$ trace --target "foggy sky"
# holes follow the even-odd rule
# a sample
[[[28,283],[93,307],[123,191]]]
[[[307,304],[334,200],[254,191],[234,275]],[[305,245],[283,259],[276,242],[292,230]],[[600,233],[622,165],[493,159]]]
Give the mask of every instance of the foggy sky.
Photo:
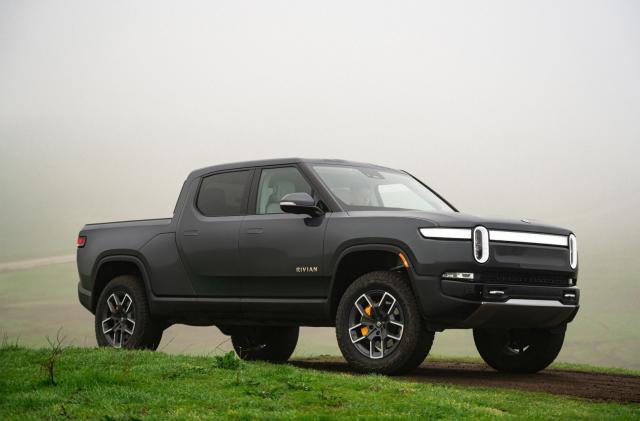
[[[167,2],[90,1],[34,2],[2,0],[0,10],[0,260],[73,252],[73,239],[84,223],[120,219],[170,216],[182,182],[191,169],[224,162],[288,156],[353,159],[405,169],[424,180],[464,212],[540,219],[573,228],[584,241],[629,242],[640,230],[637,214],[640,186],[640,3],[634,1],[352,2],[255,1]]]

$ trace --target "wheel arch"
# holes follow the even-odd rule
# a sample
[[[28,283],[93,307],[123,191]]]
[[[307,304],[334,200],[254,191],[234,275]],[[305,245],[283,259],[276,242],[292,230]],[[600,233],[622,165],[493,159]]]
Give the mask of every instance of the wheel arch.
[[[374,244],[360,244],[347,247],[340,253],[334,265],[329,292],[328,309],[331,320],[335,324],[336,311],[341,297],[350,284],[363,274],[377,270],[388,270],[403,264],[399,254],[403,254],[407,260],[409,267],[399,269],[405,271],[409,280],[409,286],[415,295],[416,289],[414,285],[413,268],[414,257],[407,247],[403,247],[393,244],[376,243]],[[422,312],[420,304],[418,309]]]
[[[122,254],[110,255],[99,258],[98,262],[95,266],[94,272],[92,276],[93,282],[91,306],[91,310],[95,312],[97,301],[102,291],[111,280],[115,277],[123,275],[131,275],[136,276],[140,279],[149,303],[151,306],[151,293],[150,282],[146,266],[141,258],[133,255]]]

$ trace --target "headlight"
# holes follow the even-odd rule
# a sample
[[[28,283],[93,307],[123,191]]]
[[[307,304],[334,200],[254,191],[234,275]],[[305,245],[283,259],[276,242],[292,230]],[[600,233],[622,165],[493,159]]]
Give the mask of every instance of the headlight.
[[[578,259],[577,248],[577,240],[575,235],[570,233],[569,238],[569,260],[570,266],[573,270],[577,268]]]
[[[471,230],[463,228],[420,228],[420,232],[425,238],[444,239],[471,240]]]
[[[473,252],[475,260],[480,263],[485,263],[489,258],[489,234],[487,229],[482,226],[477,226],[473,231]]]

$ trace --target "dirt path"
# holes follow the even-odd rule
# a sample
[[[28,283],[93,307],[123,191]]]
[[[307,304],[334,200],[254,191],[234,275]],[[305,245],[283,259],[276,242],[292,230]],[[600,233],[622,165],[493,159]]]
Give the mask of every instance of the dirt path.
[[[399,377],[400,379],[422,383],[449,384],[482,387],[491,387],[540,392],[578,397],[583,398],[627,403],[631,402],[640,403],[640,376],[617,374],[595,373],[567,370],[551,369],[532,375],[499,373],[480,363],[433,361],[428,361],[409,375]],[[347,364],[343,360],[307,359],[292,362],[295,366],[326,371],[349,372]]]
[[[15,261],[5,262],[0,262],[0,272],[7,272],[11,271],[29,269],[41,266],[44,266],[54,264],[74,262],[75,260],[75,255],[66,255],[62,256],[58,256]]]

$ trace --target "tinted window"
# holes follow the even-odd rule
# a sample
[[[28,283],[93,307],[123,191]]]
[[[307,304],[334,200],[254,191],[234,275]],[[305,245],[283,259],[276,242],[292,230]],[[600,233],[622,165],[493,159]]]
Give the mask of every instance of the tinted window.
[[[300,173],[298,169],[294,167],[286,167],[282,168],[277,168],[263,169],[261,172],[257,201],[256,212],[258,214],[283,213],[280,207],[279,203],[283,196],[290,193],[305,192],[312,195],[312,189]]]
[[[245,214],[245,200],[247,193],[250,171],[238,171],[212,175],[204,178],[201,185],[197,201],[197,207],[201,213],[207,216],[223,216],[240,215]]]

